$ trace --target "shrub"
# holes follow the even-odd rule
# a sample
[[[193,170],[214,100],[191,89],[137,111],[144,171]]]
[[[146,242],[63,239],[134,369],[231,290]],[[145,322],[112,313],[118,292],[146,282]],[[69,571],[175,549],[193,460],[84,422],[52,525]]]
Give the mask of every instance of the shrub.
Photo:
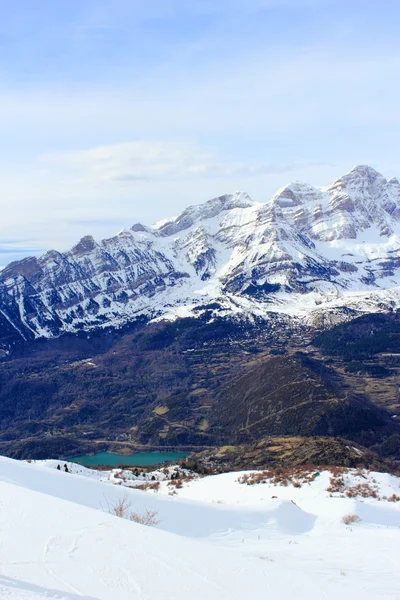
[[[154,526],[162,522],[157,518],[158,512],[156,511],[150,511],[146,509],[144,513],[139,513],[131,510],[131,503],[128,498],[124,496],[117,501],[114,505],[109,506],[109,512],[113,515],[122,518],[130,520],[143,525],[150,526]]]
[[[347,525],[360,522],[360,518],[358,515],[349,513],[351,514],[344,515],[342,519],[342,522]]]
[[[378,498],[377,490],[373,487],[366,483],[358,484],[351,487],[346,491],[346,496],[350,498],[358,497],[369,498],[369,497],[374,498]]]
[[[330,478],[330,484],[326,490],[330,494],[339,494],[339,497],[358,498],[356,497],[380,499],[378,494],[379,490],[379,487],[376,480],[372,479],[370,483],[367,482],[363,483],[357,483],[352,485],[347,481],[346,483],[344,476],[351,471],[343,469],[340,471],[331,467],[332,476]],[[358,470],[353,473],[355,476],[359,477],[366,478],[362,471]]]
[[[320,474],[314,467],[306,465],[300,465],[302,466],[285,467],[287,468],[280,467],[269,469],[269,470],[246,473],[239,477],[237,481],[241,484],[252,485],[263,483],[269,483],[286,487],[290,484],[297,488],[301,487],[304,484],[310,484]]]
[[[183,479],[175,479],[168,482],[167,486],[172,487],[176,487],[174,488],[179,489],[183,488]],[[193,477],[186,477],[185,476],[184,481],[189,481],[193,479]]]
[[[150,511],[146,509],[144,513],[140,514],[132,511],[129,516],[130,520],[143,525],[150,526],[155,526],[162,521],[157,518],[158,512],[156,511]]]
[[[397,495],[393,493],[392,496],[391,496],[387,498],[388,502],[399,502],[400,500],[400,496]]]
[[[119,499],[115,504],[110,507],[109,508],[109,513],[113,515],[122,518],[128,518],[130,507],[130,503],[126,497],[122,497],[124,498]]]
[[[160,482],[158,481],[154,481],[156,482],[147,482],[140,484],[134,485],[130,485],[131,488],[141,490],[143,491],[152,490],[156,492],[158,491],[160,487]]]

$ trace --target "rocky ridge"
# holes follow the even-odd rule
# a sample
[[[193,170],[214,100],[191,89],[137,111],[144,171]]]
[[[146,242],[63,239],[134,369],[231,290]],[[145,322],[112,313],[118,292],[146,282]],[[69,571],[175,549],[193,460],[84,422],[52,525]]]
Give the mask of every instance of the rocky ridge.
[[[358,166],[329,186],[321,189],[297,182],[281,188],[266,204],[255,203],[244,193],[222,196],[185,210],[180,216],[149,227],[137,224],[113,237],[97,242],[90,236],[83,237],[69,252],[51,250],[39,258],[31,257],[8,265],[0,274],[0,337],[4,349],[14,340],[57,336],[65,332],[87,331],[107,327],[119,327],[138,318],[172,318],[199,314],[205,308],[220,316],[255,318],[265,318],[272,312],[286,314],[319,326],[362,313],[397,308],[400,297],[400,183],[394,178],[387,180],[370,166]]]

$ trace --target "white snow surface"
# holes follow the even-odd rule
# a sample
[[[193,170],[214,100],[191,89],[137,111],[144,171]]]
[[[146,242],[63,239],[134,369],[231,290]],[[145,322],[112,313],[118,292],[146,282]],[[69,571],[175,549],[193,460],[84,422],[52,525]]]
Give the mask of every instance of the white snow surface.
[[[205,600],[286,599],[306,600],[310,598],[354,600],[398,599],[400,595],[400,503],[382,499],[400,494],[399,479],[387,474],[350,471],[345,477],[348,486],[365,481],[378,492],[379,498],[350,498],[328,493],[330,473],[323,471],[315,480],[300,487],[274,485],[270,482],[248,486],[237,481],[244,473],[230,473],[194,479],[186,483],[173,496],[167,495],[171,488],[160,470],[151,475],[161,480],[158,492],[129,489],[135,478],[122,471],[100,472],[71,464],[72,474],[56,470],[57,460],[26,463],[0,457],[0,598],[15,600],[50,598],[61,600]],[[125,497],[139,514],[147,509],[157,511],[160,522],[156,527],[147,527],[109,514],[109,508]],[[357,513],[361,522],[348,526],[342,522],[343,515]]]

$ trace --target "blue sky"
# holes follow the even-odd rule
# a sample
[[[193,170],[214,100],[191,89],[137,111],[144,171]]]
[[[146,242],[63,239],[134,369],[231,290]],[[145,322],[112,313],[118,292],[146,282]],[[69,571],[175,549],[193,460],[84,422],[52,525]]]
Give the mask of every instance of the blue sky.
[[[64,250],[86,233],[105,238],[138,221],[148,223],[177,213],[187,206],[223,193],[243,189],[258,201],[266,201],[278,187],[298,178],[319,185],[327,184],[358,163],[369,163],[387,176],[400,175],[400,112],[397,107],[400,90],[400,3],[396,0],[367,1],[317,0],[146,0],[70,0],[66,2],[19,0],[13,3],[0,1],[0,199],[3,217],[0,221],[0,264],[52,247]]]

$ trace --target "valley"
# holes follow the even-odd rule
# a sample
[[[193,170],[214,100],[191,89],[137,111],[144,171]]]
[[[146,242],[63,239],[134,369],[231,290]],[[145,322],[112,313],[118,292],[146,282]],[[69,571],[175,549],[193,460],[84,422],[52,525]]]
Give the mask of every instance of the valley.
[[[383,458],[398,459],[399,368],[396,357],[376,343],[381,335],[381,344],[389,350],[399,341],[398,314],[365,316],[317,335],[309,329],[295,333],[272,322],[249,323],[245,321],[191,319],[138,325],[130,332],[86,338],[59,339],[33,342],[11,358],[0,363],[0,407],[1,427],[0,450],[3,454],[24,458],[64,457],[106,450],[122,453],[144,449],[180,449],[198,452],[206,448],[255,443],[269,437],[286,436],[330,436],[348,439],[378,451],[383,446]],[[332,340],[339,339],[340,352],[330,346]],[[369,343],[371,327],[376,333],[374,344]]]

